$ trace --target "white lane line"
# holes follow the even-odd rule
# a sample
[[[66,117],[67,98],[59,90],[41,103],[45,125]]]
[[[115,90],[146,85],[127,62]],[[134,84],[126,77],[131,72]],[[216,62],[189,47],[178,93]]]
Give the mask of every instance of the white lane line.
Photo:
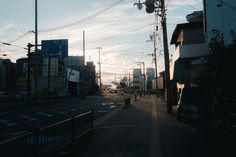
[[[47,116],[49,117],[54,116],[54,115],[41,112],[37,112],[37,114]]]
[[[31,121],[37,120],[37,119],[26,115],[22,115],[19,117],[27,119]]]
[[[12,112],[1,112],[0,115],[2,115],[7,114]]]
[[[74,108],[70,109],[70,111],[76,111],[78,109],[72,109]]]
[[[49,109],[49,111],[55,112],[59,112],[58,111],[57,109]]]
[[[116,108],[118,106],[115,105],[113,105],[108,107],[112,108]]]
[[[109,102],[110,105],[113,105],[115,103],[113,102]]]
[[[96,112],[101,113],[106,113],[110,111],[105,110],[99,110]]]
[[[0,119],[0,123],[2,123],[7,126],[13,126],[17,124],[15,123],[13,123],[7,120],[3,120],[5,119],[1,120]]]

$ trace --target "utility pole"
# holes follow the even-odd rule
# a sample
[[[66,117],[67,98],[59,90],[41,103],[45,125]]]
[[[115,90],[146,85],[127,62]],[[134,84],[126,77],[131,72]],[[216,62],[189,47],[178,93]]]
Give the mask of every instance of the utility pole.
[[[39,67],[39,62],[38,47],[38,5],[37,7],[38,2],[39,1],[35,0],[35,48],[36,62],[36,66],[33,68],[35,68],[34,70],[35,76],[34,81],[34,85],[35,87],[34,92],[37,92],[38,81]]]
[[[50,80],[51,74],[50,76],[51,70],[51,57],[49,53],[48,60],[48,88],[47,86],[48,90],[47,93],[48,91],[47,95],[48,93],[48,102],[50,102],[50,87],[51,89],[50,84]]]
[[[85,31],[83,31],[83,59],[85,65]]]
[[[37,0],[35,0],[35,53],[38,49],[38,14],[37,11],[38,13],[37,4]]]
[[[27,54],[28,58],[27,62],[28,61],[27,76],[27,105],[30,105],[30,97],[31,87],[30,83],[31,85],[30,77],[31,79],[30,74],[30,53],[32,45],[31,45],[29,42],[27,46],[28,48],[28,53]]]
[[[172,113],[172,107],[170,99],[171,98],[170,91],[170,80],[169,63],[169,56],[168,43],[167,34],[166,19],[165,4],[165,0],[160,0],[161,4],[161,13],[162,11],[161,19],[161,23],[163,32],[163,36],[164,52],[165,68],[165,73],[166,79],[165,77],[166,81],[165,79],[166,86],[167,102],[167,113]]]
[[[153,37],[154,51],[154,57],[155,71],[155,75],[156,89],[156,96],[158,93],[158,86],[157,75],[158,77],[157,68],[157,62],[156,47],[156,30],[154,30],[153,33]]]
[[[145,63],[143,62],[142,61],[143,65],[143,74],[144,88],[144,95],[145,97],[146,90],[146,86],[145,83],[146,85],[145,79],[146,81],[145,68]]]
[[[99,73],[100,87],[99,85],[100,95],[102,92],[102,85],[101,81],[102,83],[101,78],[101,65],[100,56],[100,52],[102,48],[101,47],[97,47],[97,48],[99,52],[99,64],[98,62],[99,66]]]
[[[170,92],[170,81],[169,64],[169,58],[168,41],[167,36],[166,19],[165,4],[165,0],[146,0],[146,1],[141,3],[140,0],[138,3],[134,3],[134,5],[137,5],[140,10],[142,9],[142,5],[145,5],[146,7],[146,12],[149,13],[154,13],[158,14],[160,10],[161,14],[161,22],[163,33],[163,39],[164,51],[165,69],[165,81],[166,85],[167,103],[167,111],[168,113],[172,113],[172,106],[170,100],[171,97]],[[161,10],[158,9],[160,8]]]

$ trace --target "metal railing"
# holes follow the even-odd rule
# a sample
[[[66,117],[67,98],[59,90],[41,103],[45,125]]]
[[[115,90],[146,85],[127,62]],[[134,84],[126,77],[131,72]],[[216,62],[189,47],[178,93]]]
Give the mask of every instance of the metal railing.
[[[4,141],[0,143],[0,157],[11,157],[15,156],[30,157],[40,157],[53,156],[55,153],[66,145],[72,142],[76,139],[80,137],[93,130],[93,110],[87,112],[59,122],[43,128],[38,127],[33,131],[17,137]]]

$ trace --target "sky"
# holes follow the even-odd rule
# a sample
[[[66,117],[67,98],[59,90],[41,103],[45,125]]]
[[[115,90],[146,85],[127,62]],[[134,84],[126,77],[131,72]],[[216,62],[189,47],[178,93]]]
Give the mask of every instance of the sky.
[[[154,14],[147,14],[144,6],[142,10],[138,10],[133,4],[139,0],[44,0],[38,0],[38,31],[39,44],[41,40],[62,39],[68,39],[69,45],[69,55],[74,56],[79,55],[83,55],[83,31],[85,31],[85,45],[86,61],[94,61],[98,72],[98,51],[97,47],[102,47],[101,52],[102,82],[108,83],[116,78],[122,77],[132,72],[132,68],[140,68],[139,62],[144,62],[146,67],[154,67],[153,59],[149,54],[153,53],[153,43],[149,41],[149,36],[153,31],[155,19]],[[29,43],[34,44],[34,37],[35,21],[34,6],[35,0],[0,0],[0,42],[12,43],[12,47],[0,43],[0,54],[2,58],[10,58],[14,63],[19,58],[26,57],[27,50],[23,49]],[[170,43],[171,36],[177,23],[186,23],[186,15],[198,10],[202,10],[202,0],[166,0],[167,25],[168,43]],[[157,62],[158,72],[164,70],[164,62],[161,27],[159,26],[157,41]],[[170,57],[174,50],[174,46],[170,44],[169,49]],[[7,57],[2,55],[7,53]]]

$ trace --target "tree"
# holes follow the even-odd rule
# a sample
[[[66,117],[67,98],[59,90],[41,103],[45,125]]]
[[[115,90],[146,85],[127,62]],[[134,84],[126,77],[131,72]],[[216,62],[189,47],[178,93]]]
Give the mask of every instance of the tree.
[[[225,46],[222,34],[216,30],[212,30],[214,36],[211,40],[211,42],[209,45],[209,50],[210,54],[205,57],[207,70],[205,72],[205,85],[207,88],[210,98],[211,105],[210,126],[212,133],[214,133],[214,139],[217,139],[220,143],[228,146],[232,146],[236,144],[236,102],[236,98],[235,77],[233,73],[236,66],[235,58],[236,42],[233,42],[230,46]]]

